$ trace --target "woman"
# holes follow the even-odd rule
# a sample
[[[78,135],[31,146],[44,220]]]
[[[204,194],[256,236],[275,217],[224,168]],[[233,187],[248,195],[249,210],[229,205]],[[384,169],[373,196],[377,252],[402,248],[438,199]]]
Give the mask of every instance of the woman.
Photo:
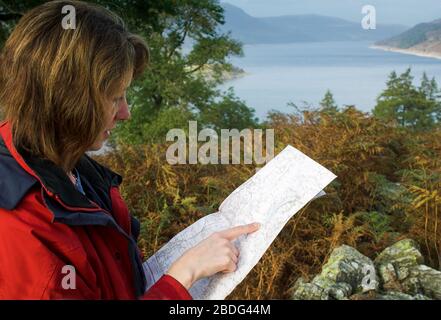
[[[139,249],[135,243],[139,233],[139,223],[130,214],[117,189],[122,181],[120,176],[88,157],[84,152],[101,148],[118,121],[129,120],[130,114],[126,99],[126,91],[133,79],[144,71],[149,56],[147,47],[141,38],[128,32],[120,19],[103,8],[77,1],[53,1],[35,8],[22,17],[7,41],[0,57],[0,104],[4,119],[0,126],[0,299],[191,299],[188,290],[196,280],[218,273],[235,271],[239,252],[231,243],[234,238],[257,230],[258,226],[252,225],[241,226],[213,234],[180,257],[160,279],[145,293],[146,283]],[[65,30],[62,26],[62,7],[73,4],[76,12],[76,28]]]

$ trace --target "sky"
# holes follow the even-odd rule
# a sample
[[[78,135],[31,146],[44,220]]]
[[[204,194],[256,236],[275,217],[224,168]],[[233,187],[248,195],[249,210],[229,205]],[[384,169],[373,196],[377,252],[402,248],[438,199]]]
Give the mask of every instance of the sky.
[[[372,5],[376,8],[377,20],[377,24],[400,24],[410,26],[423,22],[428,22],[437,19],[441,19],[441,0],[221,0],[221,2],[227,2],[241,8],[251,15],[257,17],[288,15],[303,14],[317,14],[338,17],[357,22],[361,21],[363,14],[361,13],[363,5]]]

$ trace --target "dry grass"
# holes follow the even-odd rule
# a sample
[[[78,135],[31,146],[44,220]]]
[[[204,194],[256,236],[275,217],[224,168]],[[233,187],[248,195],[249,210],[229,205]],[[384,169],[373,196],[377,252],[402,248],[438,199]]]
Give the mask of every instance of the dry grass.
[[[436,268],[441,268],[440,254],[441,248],[440,178],[441,132],[414,134],[380,122],[353,109],[349,109],[335,117],[317,113],[306,113],[301,117],[295,115],[273,114],[267,126],[276,130],[276,153],[289,143],[316,160],[338,175],[338,179],[327,188],[328,195],[311,203],[291,219],[257,265],[228,298],[233,299],[289,299],[291,294],[290,289],[299,276],[309,278],[318,272],[333,248],[344,243],[355,247],[372,258],[381,250],[398,239],[410,236],[419,241],[429,263]],[[255,172],[254,165],[168,165],[165,159],[167,145],[150,145],[146,146],[120,146],[118,151],[98,159],[125,177],[122,191],[130,209],[142,222],[140,246],[146,256],[151,255],[179,231],[206,214],[214,212],[225,197]],[[389,192],[398,184],[402,188],[400,193]]]

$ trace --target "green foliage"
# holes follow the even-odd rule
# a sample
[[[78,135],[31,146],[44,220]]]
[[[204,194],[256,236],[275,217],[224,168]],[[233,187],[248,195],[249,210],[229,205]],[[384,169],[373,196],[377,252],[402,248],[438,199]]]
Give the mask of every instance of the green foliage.
[[[114,131],[118,141],[129,143],[164,141],[166,133],[171,128],[186,128],[189,120],[198,120],[201,127],[225,128],[236,128],[253,127],[257,125],[253,110],[237,99],[232,92],[222,93],[216,88],[223,80],[222,76],[224,72],[232,71],[233,66],[226,61],[228,56],[242,54],[241,44],[231,39],[228,34],[218,34],[218,27],[223,21],[223,9],[215,0],[206,0],[204,1],[182,1],[175,3],[173,15],[160,15],[157,20],[160,27],[147,34],[152,55],[150,68],[135,84],[129,94],[133,121],[122,124]]]
[[[242,55],[242,47],[240,43],[232,39],[229,34],[219,34],[219,25],[224,23],[223,9],[217,0],[174,0],[152,1],[131,0],[126,2],[105,0],[92,1],[107,7],[122,17],[131,31],[142,35],[147,40],[151,54],[151,62],[148,70],[134,83],[128,94],[132,115],[132,121],[119,125],[114,133],[113,142],[139,143],[144,142],[163,141],[168,130],[172,128],[183,128],[188,126],[188,120],[199,120],[201,126],[219,128],[236,128],[253,127],[257,125],[253,110],[237,99],[232,92],[221,93],[216,87],[223,82],[223,73],[230,71],[234,68],[227,60],[230,55]],[[2,12],[19,16],[34,6],[45,1],[9,1],[0,11],[0,18]],[[3,32],[0,36],[7,33],[5,28],[0,28]],[[11,19],[11,26],[17,19]],[[204,72],[209,69],[209,76]]]
[[[173,128],[184,128],[188,127],[188,121],[193,120],[195,115],[185,108],[177,107],[171,107],[158,111],[153,120],[147,118],[145,122],[143,115],[138,116],[138,113],[135,113],[130,121],[130,125],[124,124],[120,125],[114,136],[112,137],[111,142],[118,144],[124,142],[133,144],[150,143],[164,141],[168,131]]]
[[[374,201],[372,208],[387,214],[400,214],[401,208],[405,206],[410,204],[412,200],[408,193],[406,188],[402,184],[398,182],[391,182],[386,176],[373,172],[369,176],[369,180],[375,187],[371,193],[372,200]]]
[[[386,214],[382,212],[374,211],[369,212],[364,212],[358,213],[362,220],[362,221],[366,223],[368,227],[370,232],[374,235],[374,239],[377,241],[381,240],[386,234],[394,232],[394,228],[392,224],[393,222],[393,216]]]
[[[246,104],[235,96],[232,90],[229,90],[225,96],[223,96],[222,100],[213,103],[202,110],[199,114],[199,122],[203,125],[209,126],[219,133],[222,128],[234,128],[240,130],[247,128],[254,128],[258,127],[258,119],[254,117],[254,110],[246,106]]]
[[[338,107],[334,99],[333,95],[330,90],[327,90],[324,97],[320,103],[321,110],[328,113],[334,113],[338,111]]]
[[[440,124],[441,114],[441,102],[438,87],[435,79],[429,81],[426,74],[424,74],[420,87],[416,88],[413,84],[413,78],[410,67],[404,73],[399,76],[394,71],[390,74],[386,89],[380,95],[377,100],[377,104],[374,110],[374,115],[383,120],[396,122],[400,127],[408,127],[418,131],[431,130]]]

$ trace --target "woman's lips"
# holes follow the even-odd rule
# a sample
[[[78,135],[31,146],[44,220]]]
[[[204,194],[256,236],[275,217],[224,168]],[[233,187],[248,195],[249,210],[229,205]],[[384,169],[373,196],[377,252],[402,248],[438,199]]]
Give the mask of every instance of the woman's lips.
[[[113,126],[113,127],[104,131],[104,134],[106,140],[109,136],[110,136],[112,131],[116,126]]]

